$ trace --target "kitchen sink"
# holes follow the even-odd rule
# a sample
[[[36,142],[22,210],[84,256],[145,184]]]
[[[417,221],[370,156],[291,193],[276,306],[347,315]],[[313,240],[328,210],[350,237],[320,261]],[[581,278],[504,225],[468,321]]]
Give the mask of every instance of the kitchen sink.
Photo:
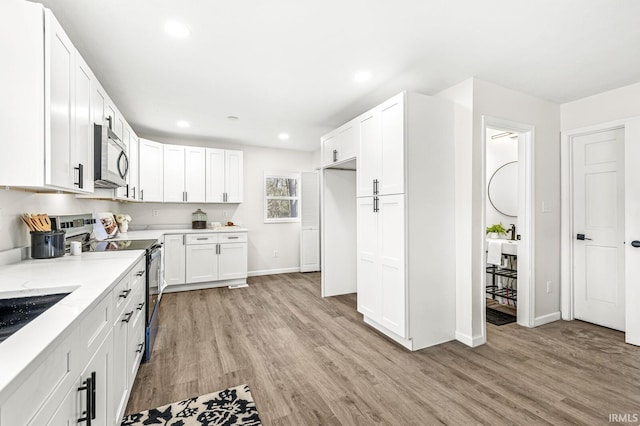
[[[42,295],[27,297],[0,299],[0,342],[2,342],[62,299],[70,293],[58,293],[56,294]]]

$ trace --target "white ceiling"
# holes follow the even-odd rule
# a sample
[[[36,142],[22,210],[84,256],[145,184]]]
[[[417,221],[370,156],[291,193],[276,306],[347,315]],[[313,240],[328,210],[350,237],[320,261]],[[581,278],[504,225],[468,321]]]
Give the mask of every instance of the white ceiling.
[[[202,139],[305,150],[318,149],[320,136],[403,89],[432,94],[473,76],[555,102],[561,103],[640,81],[640,1],[634,0],[345,0],[302,1],[298,0],[99,0],[39,0],[52,10],[136,133],[148,136]],[[167,20],[178,20],[190,28],[192,37],[182,40],[169,37],[162,28]],[[368,69],[374,77],[366,83],[353,82],[354,72]],[[176,121],[183,119],[192,124],[188,129],[177,128]],[[276,136],[283,131],[291,135],[290,141],[280,141]],[[240,117],[236,122],[225,118],[231,114]]]

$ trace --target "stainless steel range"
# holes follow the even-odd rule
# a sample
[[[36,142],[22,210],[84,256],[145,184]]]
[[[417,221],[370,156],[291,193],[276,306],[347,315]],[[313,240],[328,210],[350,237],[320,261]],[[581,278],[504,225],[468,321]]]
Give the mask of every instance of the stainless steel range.
[[[144,361],[149,361],[158,327],[159,315],[159,300],[162,280],[161,273],[161,262],[162,244],[155,240],[115,240],[99,241],[94,238],[93,228],[97,223],[91,214],[50,216],[53,230],[65,230],[65,244],[67,253],[72,240],[81,242],[83,252],[96,252],[126,250],[146,250],[146,307],[145,354]]]

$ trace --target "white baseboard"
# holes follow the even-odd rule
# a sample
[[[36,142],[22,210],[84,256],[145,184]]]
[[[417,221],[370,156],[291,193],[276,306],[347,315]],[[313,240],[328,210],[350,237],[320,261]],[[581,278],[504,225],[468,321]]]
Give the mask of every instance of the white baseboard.
[[[538,317],[537,316],[534,320],[534,327],[536,327],[553,322],[557,321],[561,319],[561,313],[562,312],[558,311],[550,314],[545,315]]]
[[[162,293],[167,293],[206,289],[213,288],[223,287],[240,286],[247,286],[247,281],[244,277],[240,279],[234,279],[210,282],[192,283],[188,284],[174,285],[167,285],[163,288]]]
[[[265,270],[249,271],[247,276],[251,277],[269,275],[300,272],[300,267],[292,267],[290,268],[273,269]]]
[[[470,347],[476,347],[486,343],[486,339],[482,336],[478,336],[472,337],[457,331],[455,333],[455,338],[462,343]]]

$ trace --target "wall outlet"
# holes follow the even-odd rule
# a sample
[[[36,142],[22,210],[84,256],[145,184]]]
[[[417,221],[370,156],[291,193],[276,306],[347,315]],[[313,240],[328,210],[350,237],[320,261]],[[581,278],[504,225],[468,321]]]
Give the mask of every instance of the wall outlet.
[[[547,281],[546,284],[546,293],[549,294],[551,293],[551,289],[552,283],[551,281]]]
[[[154,217],[158,217],[159,215],[159,210],[157,209],[152,209],[152,216]]]
[[[274,258],[279,258],[279,252],[278,250],[274,250],[273,255]]]

